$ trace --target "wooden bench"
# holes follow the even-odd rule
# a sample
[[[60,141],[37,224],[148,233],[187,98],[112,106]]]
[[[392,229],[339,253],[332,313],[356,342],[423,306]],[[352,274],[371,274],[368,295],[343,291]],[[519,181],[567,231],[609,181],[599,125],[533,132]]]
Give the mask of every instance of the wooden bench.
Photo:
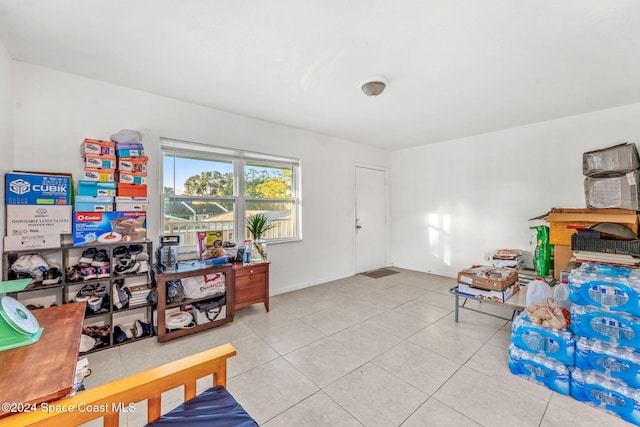
[[[227,359],[237,354],[235,349],[230,343],[221,346],[99,386],[95,388],[79,392],[76,395],[46,404],[37,405],[34,411],[20,413],[3,418],[0,423],[4,426],[16,427],[35,426],[74,426],[102,417],[105,427],[119,427],[119,412],[126,412],[130,405],[143,401],[147,401],[147,422],[161,421],[161,393],[184,385],[184,404],[165,415],[169,415],[176,410],[184,416],[190,416],[183,409],[190,402],[192,407],[198,405],[198,396],[196,396],[196,380],[214,374],[214,386],[226,387]],[[249,421],[248,425],[255,422],[229,394],[232,402],[236,404],[236,415],[239,408]],[[221,390],[227,394],[226,389],[208,389],[203,395],[212,390],[216,391]],[[216,425],[210,421],[208,425]]]

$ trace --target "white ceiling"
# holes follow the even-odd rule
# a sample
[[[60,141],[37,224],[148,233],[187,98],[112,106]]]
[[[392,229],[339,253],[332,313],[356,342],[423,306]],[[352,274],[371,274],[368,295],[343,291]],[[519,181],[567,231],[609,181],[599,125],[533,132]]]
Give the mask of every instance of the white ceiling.
[[[640,102],[640,0],[134,0],[132,0],[0,0],[0,38],[14,59],[223,110],[392,150],[481,133],[633,103]],[[380,74],[391,81],[380,97],[367,97],[360,91],[360,81]]]

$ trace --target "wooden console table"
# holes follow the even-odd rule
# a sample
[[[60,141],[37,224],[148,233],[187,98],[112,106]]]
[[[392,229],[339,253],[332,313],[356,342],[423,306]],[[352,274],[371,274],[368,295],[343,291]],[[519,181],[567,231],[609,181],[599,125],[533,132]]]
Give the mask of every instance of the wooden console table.
[[[86,302],[82,302],[35,310],[32,312],[44,330],[39,341],[33,344],[0,352],[0,402],[7,403],[23,404],[27,403],[36,405],[62,398],[70,392],[73,386],[85,311]],[[0,417],[11,414],[0,408]]]

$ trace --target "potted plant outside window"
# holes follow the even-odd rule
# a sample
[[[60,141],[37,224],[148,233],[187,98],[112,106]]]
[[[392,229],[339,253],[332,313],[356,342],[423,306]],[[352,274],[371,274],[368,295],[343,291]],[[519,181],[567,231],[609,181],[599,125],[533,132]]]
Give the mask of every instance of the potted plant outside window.
[[[274,227],[275,227],[275,223],[269,221],[266,215],[262,213],[257,213],[246,218],[245,221],[246,227],[252,240],[251,249],[251,263],[263,262],[267,260],[267,242],[263,239],[265,232]]]

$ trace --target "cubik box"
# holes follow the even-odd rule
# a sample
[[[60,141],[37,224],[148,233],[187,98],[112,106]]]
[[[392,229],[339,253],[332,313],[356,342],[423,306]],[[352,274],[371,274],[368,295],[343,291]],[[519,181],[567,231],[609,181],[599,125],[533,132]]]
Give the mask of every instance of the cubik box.
[[[7,173],[5,176],[5,203],[8,205],[67,205],[71,204],[71,198],[73,193],[71,176],[61,175],[54,175],[23,173]]]

